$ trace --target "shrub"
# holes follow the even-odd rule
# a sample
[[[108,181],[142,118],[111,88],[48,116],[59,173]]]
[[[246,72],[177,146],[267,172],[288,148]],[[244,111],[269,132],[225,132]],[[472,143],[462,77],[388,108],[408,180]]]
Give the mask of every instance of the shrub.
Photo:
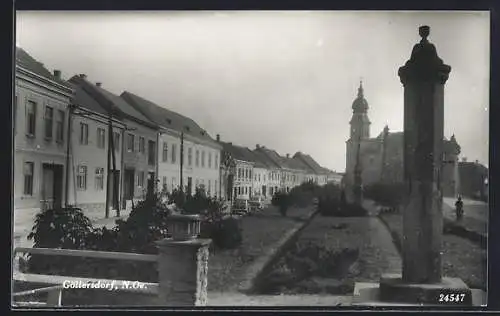
[[[28,240],[34,240],[34,247],[50,248],[85,249],[87,235],[92,232],[93,227],[89,218],[85,216],[81,209],[72,207],[67,208],[53,209],[42,211],[36,215],[34,225],[31,232],[28,236]]]
[[[278,207],[279,211],[282,216],[286,216],[290,203],[290,199],[289,195],[285,192],[276,192],[273,197],[272,199],[272,203],[273,205]]]
[[[290,204],[296,205],[300,207],[304,207],[310,205],[315,197],[317,197],[318,193],[320,189],[320,186],[311,181],[303,183],[296,187],[292,188],[289,193],[290,200]]]
[[[211,236],[213,242],[216,247],[223,249],[232,249],[237,247],[241,245],[243,239],[241,226],[239,218],[235,217],[226,217],[216,222],[212,223],[212,227]]]
[[[400,205],[403,201],[405,194],[405,185],[402,183],[374,183],[376,184],[367,185],[364,189],[364,197],[372,200],[382,205],[395,208]]]

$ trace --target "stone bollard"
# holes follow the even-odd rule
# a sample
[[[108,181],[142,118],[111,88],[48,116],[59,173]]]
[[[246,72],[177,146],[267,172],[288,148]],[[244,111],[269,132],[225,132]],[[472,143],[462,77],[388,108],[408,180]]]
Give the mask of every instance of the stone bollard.
[[[168,238],[161,240],[156,243],[158,247],[158,269],[159,275],[158,304],[164,306],[205,306],[207,303],[207,280],[210,239],[198,239],[199,231],[199,218],[191,216],[178,215],[172,218],[173,226],[177,227],[172,238]],[[183,231],[178,227],[185,227],[187,231]]]

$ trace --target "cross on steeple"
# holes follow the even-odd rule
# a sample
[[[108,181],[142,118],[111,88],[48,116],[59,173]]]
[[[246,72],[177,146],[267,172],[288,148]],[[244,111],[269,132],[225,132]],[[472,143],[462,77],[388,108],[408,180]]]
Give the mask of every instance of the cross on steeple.
[[[362,97],[364,96],[362,82],[363,78],[361,76],[360,80],[360,84],[358,90],[358,97]]]

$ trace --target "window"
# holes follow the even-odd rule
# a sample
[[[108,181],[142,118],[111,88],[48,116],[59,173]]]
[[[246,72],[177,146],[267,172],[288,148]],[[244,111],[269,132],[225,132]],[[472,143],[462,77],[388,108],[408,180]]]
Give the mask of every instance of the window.
[[[32,196],[33,194],[33,187],[34,163],[32,162],[25,162],[24,167],[24,195],[28,195]]]
[[[163,143],[162,160],[163,162],[167,162],[168,158],[168,143],[166,142]]]
[[[14,133],[16,133],[16,128],[17,114],[18,100],[18,96],[16,95],[14,100],[13,109],[13,125]]]
[[[208,156],[208,168],[211,168],[212,166],[212,153],[209,153]]]
[[[148,164],[152,166],[154,166],[156,162],[156,142],[154,141],[148,140]]]
[[[196,150],[195,164],[197,168],[198,166],[199,168],[199,163],[200,155],[199,150]]]
[[[219,159],[218,161],[218,156],[216,153],[215,157],[215,161],[214,165],[215,169],[219,169],[218,168]]]
[[[139,171],[138,174],[138,180],[137,178],[138,187],[143,187],[144,185],[145,172],[143,171]]]
[[[205,167],[205,151],[202,151],[201,158],[201,167]]]
[[[105,148],[105,129],[101,128],[97,128],[97,147],[103,149]]]
[[[77,172],[77,188],[80,190],[86,190],[87,186],[87,166],[79,166]]]
[[[208,195],[210,195],[211,189],[211,180],[208,180],[208,190],[207,191]]]
[[[129,133],[127,137],[127,151],[130,152],[134,152],[135,135]]]
[[[63,142],[64,138],[64,128],[65,116],[65,112],[62,110],[58,110],[58,113],[56,123],[56,142],[61,143]]]
[[[215,184],[214,182],[214,188],[215,194],[217,197],[218,188],[217,183],[218,185],[218,181],[216,180],[214,180]]]
[[[88,143],[88,124],[81,122],[80,125],[80,144],[85,145],[89,144]]]
[[[95,189],[99,191],[104,189],[104,168],[96,168],[95,171]]]
[[[45,138],[49,140],[51,140],[53,135],[53,121],[54,111],[52,107],[46,106],[45,109],[45,113],[44,117],[45,123]]]
[[[139,137],[139,150],[138,148],[139,153],[145,153],[145,141],[144,137]]]
[[[249,175],[248,179],[251,180],[252,178],[252,170],[249,170]]]
[[[27,117],[26,134],[29,136],[34,137],[36,134],[36,115],[37,103],[33,101],[29,100],[27,104]]]
[[[171,161],[172,163],[176,163],[176,144],[172,144],[172,150]]]
[[[114,136],[113,145],[116,152],[119,152],[120,148],[120,133],[118,132],[114,132]]]
[[[188,148],[188,166],[192,166],[192,148]]]
[[[242,175],[242,171],[239,167],[238,169],[238,179],[240,179]]]
[[[248,169],[245,169],[244,178],[247,179],[248,179]]]
[[[173,191],[176,187],[176,178],[174,177],[172,177],[172,189]]]

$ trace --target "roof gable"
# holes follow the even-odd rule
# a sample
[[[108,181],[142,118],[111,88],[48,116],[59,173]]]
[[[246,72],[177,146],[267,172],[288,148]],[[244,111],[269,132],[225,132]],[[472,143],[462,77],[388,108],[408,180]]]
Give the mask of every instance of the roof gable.
[[[108,111],[113,113],[117,112],[121,115],[124,115],[140,124],[148,127],[152,129],[156,129],[156,124],[150,120],[124,100],[124,99],[106,90],[91,83],[81,76],[73,76],[69,81],[75,85],[78,85],[102,107]]]
[[[212,137],[193,120],[176,112],[172,111],[168,109],[127,91],[126,91],[121,94],[122,98],[131,104],[134,108],[142,113],[152,121],[156,123],[157,125],[180,132],[191,135],[198,138],[213,142],[215,141]]]
[[[38,61],[30,55],[23,49],[19,47],[16,47],[16,65],[17,65],[44,78],[52,81],[62,85],[68,88],[71,88],[71,86],[63,80],[56,77],[40,62]]]

